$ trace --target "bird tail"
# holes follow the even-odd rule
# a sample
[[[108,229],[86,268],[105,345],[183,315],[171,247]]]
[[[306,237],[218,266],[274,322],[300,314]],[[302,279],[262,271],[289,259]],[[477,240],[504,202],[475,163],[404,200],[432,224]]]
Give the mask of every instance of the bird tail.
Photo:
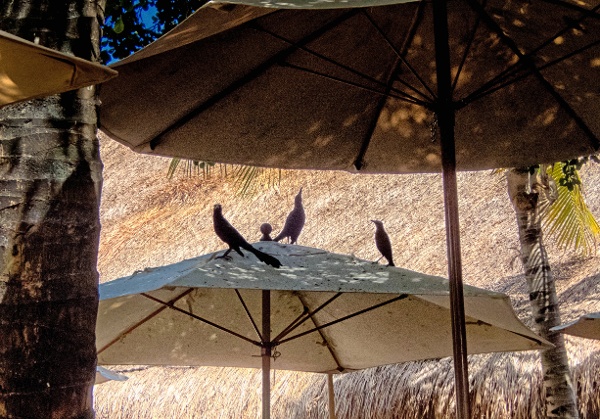
[[[286,233],[282,231],[281,233],[274,238],[273,237],[272,241],[277,242],[281,241],[281,240],[287,236],[283,235]]]
[[[247,250],[251,252],[261,261],[267,264],[276,268],[278,268],[282,266],[281,262],[276,258],[266,253],[260,251],[251,246],[245,250]]]

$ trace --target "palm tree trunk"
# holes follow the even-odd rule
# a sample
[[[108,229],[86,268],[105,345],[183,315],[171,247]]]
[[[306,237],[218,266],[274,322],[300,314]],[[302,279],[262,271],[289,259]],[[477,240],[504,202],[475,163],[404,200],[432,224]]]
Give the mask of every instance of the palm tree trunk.
[[[96,266],[100,226],[99,214],[102,168],[96,131],[96,99],[93,87],[10,106],[0,109],[0,417],[55,418],[94,418],[92,394],[96,363],[95,333],[98,275]],[[59,2],[47,0],[18,0],[1,4],[0,28],[29,40],[39,39],[40,44],[91,60],[99,56],[99,9],[105,7],[102,1],[83,0]]]
[[[549,331],[551,327],[558,326],[561,322],[554,280],[543,241],[540,213],[556,199],[556,187],[547,175],[529,175],[528,170],[513,169],[508,173],[507,178],[509,195],[516,213],[521,247],[521,259],[527,280],[533,319],[540,335],[556,346],[541,353],[547,418],[577,418],[578,414],[574,387],[570,374],[567,355],[562,334]]]

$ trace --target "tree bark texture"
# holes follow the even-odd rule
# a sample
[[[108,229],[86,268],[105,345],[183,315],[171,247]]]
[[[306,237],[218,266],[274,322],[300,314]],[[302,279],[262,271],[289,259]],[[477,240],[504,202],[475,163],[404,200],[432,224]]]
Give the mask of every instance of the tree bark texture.
[[[95,330],[98,300],[98,274],[96,266],[100,228],[99,215],[102,169],[96,135],[97,116],[95,88],[91,87],[41,99],[16,104],[0,109],[0,418],[94,418],[92,395],[96,363]],[[0,29],[57,50],[98,62],[102,1],[83,1],[17,0],[0,2]]]
[[[513,169],[507,174],[508,192],[516,214],[521,248],[521,258],[528,286],[533,318],[537,327],[537,332],[544,338],[554,344],[554,348],[543,351],[541,355],[544,380],[544,390],[546,405],[546,418],[577,418],[578,416],[574,385],[571,378],[563,335],[557,332],[552,332],[548,329],[561,323],[555,284],[544,245],[541,224],[541,215],[546,207],[556,199],[556,186],[546,173],[532,175],[526,170]]]

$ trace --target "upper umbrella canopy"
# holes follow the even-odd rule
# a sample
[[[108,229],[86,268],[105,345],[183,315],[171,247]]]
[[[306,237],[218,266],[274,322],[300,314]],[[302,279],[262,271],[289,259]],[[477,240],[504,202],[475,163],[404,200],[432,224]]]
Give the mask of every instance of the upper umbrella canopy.
[[[257,6],[295,7],[288,9],[209,3],[168,34],[132,56],[114,65],[121,76],[102,86],[101,128],[110,136],[139,152],[219,162],[290,168],[357,170],[368,173],[428,172],[441,170],[436,111],[441,106],[437,99],[436,64],[431,3],[421,2],[350,8],[382,2],[312,2],[292,0],[284,3],[256,1]],[[457,162],[458,169],[468,170],[495,167],[520,167],[595,153],[600,146],[600,19],[597,0],[570,1],[556,0],[530,0],[501,1],[453,0],[447,2],[453,90]],[[318,6],[332,9],[309,10]]]
[[[105,66],[38,45],[4,31],[0,31],[0,106],[34,98],[46,96],[100,83],[117,76],[117,71]]]

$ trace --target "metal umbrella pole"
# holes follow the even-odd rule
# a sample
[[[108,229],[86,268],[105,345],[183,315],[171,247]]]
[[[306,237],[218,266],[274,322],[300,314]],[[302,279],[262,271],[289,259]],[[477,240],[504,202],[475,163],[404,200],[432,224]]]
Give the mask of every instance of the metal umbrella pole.
[[[450,296],[450,302],[453,344],[453,354],[456,392],[456,415],[458,419],[467,419],[470,411],[468,396],[469,392],[466,335],[460,242],[458,207],[458,198],[456,176],[456,160],[454,131],[455,119],[452,95],[447,9],[446,0],[433,0],[434,31],[436,58],[436,69],[438,93],[436,113],[438,120],[441,148],[445,217],[447,250]]]
[[[262,339],[261,346],[262,368],[262,419],[270,419],[270,373],[271,347],[270,329],[271,325],[270,317],[271,313],[270,302],[270,290],[262,290]]]

